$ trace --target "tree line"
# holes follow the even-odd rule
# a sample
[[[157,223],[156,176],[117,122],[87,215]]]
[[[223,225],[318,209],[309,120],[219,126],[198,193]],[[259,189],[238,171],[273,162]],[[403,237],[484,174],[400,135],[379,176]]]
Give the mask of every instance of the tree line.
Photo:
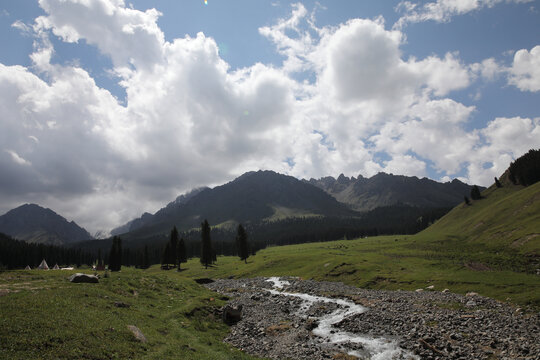
[[[27,266],[34,268],[38,266],[44,258],[48,263],[50,267],[57,263],[60,266],[68,266],[73,265],[78,267],[82,265],[89,265],[93,263],[95,259],[95,255],[91,252],[79,249],[62,247],[58,246],[41,244],[29,243],[22,241],[16,240],[7,235],[0,233],[0,269],[12,269],[23,268]]]
[[[520,184],[524,186],[529,186],[539,181],[540,181],[540,150],[531,149],[531,150],[510,164],[509,171],[509,179],[515,184]]]
[[[119,237],[103,240],[80,243],[78,248],[52,247],[41,245],[41,250],[31,250],[35,255],[34,261],[28,261],[14,249],[1,251],[1,255],[15,254],[14,258],[23,259],[11,268],[20,267],[39,262],[44,258],[50,263],[69,264],[78,265],[82,264],[93,265],[104,254],[103,261],[115,270],[119,266],[134,266],[140,268],[146,268],[153,264],[162,264],[171,268],[177,268],[189,258],[200,257],[204,266],[210,266],[219,255],[238,256],[245,261],[247,257],[268,246],[296,244],[347,239],[369,236],[401,234],[412,234],[422,230],[448,212],[451,208],[420,208],[401,204],[397,205],[377,208],[364,214],[360,217],[305,217],[287,218],[275,221],[262,221],[243,224],[237,227],[211,227],[207,221],[203,222],[200,229],[180,232],[175,227],[167,234],[150,237],[142,240],[123,243]],[[69,254],[69,259],[56,261],[58,254]],[[207,247],[208,241],[203,239],[203,233],[206,240],[209,235],[212,245]],[[31,245],[20,241],[21,246]]]

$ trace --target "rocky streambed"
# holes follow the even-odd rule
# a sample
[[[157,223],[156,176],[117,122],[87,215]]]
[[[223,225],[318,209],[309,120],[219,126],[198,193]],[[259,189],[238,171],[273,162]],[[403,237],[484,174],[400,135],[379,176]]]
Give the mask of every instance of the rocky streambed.
[[[256,278],[252,279],[221,279],[205,286],[231,298],[230,306],[242,306],[242,319],[231,327],[231,331],[225,341],[251,354],[276,359],[397,359],[540,359],[540,317],[538,313],[525,312],[519,308],[471,293],[466,296],[433,290],[419,292],[366,290],[331,282],[319,282],[294,278]]]

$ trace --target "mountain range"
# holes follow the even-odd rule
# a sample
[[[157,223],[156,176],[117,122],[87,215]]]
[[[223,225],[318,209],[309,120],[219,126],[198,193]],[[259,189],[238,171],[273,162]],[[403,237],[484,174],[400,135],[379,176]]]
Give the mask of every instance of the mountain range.
[[[131,221],[129,237],[144,237],[159,233],[167,233],[173,226],[177,226],[181,231],[199,227],[201,222],[206,219],[214,226],[230,227],[240,223],[247,223],[265,220],[269,221],[286,217],[327,216],[354,216],[358,214],[322,190],[310,184],[301,181],[291,176],[284,175],[271,171],[259,171],[246,173],[230,182],[212,189],[204,188],[187,194],[181,200],[169,204],[152,215],[146,214],[137,219]]]
[[[92,239],[94,238],[84,229],[80,227],[73,221],[69,222],[63,217],[59,215],[52,210],[35,204],[25,204],[21,206],[11,210],[0,217],[0,232],[17,239],[32,243],[39,243],[55,245],[62,245]]]
[[[432,180],[380,173],[370,178],[365,178],[361,176],[349,178],[341,175],[336,179],[330,176],[319,179],[301,180],[271,171],[257,171],[246,173],[226,184],[212,188],[201,187],[179,196],[154,214],[146,213],[111,231],[111,235],[122,235],[126,239],[147,239],[166,235],[174,225],[181,231],[197,229],[205,218],[215,227],[232,229],[239,223],[245,224],[280,220],[288,218],[325,217],[337,218],[342,217],[358,218],[365,212],[378,208],[404,204],[403,211],[409,206],[427,209],[450,208],[463,201],[463,196],[470,193],[471,186],[457,180],[445,183],[439,183]],[[61,245],[93,238],[90,234],[73,222],[69,222],[51,210],[32,204],[27,204],[11,211],[0,217],[0,231],[18,239],[34,242]]]
[[[410,177],[383,173],[379,173],[371,178],[366,178],[361,175],[349,178],[342,174],[336,179],[332,177],[326,177],[305,181],[324,190],[341,202],[348,205],[353,209],[359,211],[368,211],[380,207],[401,204],[412,206],[431,208],[444,207],[452,207],[462,201],[465,195],[469,195],[472,187],[456,179],[450,182],[441,183],[425,178]],[[485,189],[480,186],[480,190]]]
[[[334,217],[360,217],[362,213],[377,208],[398,205],[403,205],[424,208],[450,208],[462,201],[464,196],[470,194],[471,186],[457,180],[445,183],[439,183],[432,180],[380,173],[370,178],[349,178],[341,175],[336,179],[329,177],[319,179],[301,180],[271,171],[249,172],[226,184],[213,188],[200,188],[181,196],[154,214],[147,213],[112,231],[113,236],[126,233],[127,238],[145,238],[160,234],[165,235],[175,225],[181,230],[197,229],[205,218],[213,225],[220,227],[232,227],[240,223],[250,223],[276,220],[293,217],[329,216]]]

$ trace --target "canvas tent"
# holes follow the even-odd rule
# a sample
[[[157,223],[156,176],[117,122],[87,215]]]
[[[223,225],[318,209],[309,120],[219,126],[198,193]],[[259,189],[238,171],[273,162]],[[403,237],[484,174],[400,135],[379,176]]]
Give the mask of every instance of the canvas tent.
[[[25,269],[26,270],[31,270],[31,269],[28,264]]]
[[[45,270],[49,270],[49,268],[44,258],[41,263],[38,267],[38,269]]]
[[[59,270],[60,269],[58,265],[59,264],[55,264],[53,268],[53,270]]]

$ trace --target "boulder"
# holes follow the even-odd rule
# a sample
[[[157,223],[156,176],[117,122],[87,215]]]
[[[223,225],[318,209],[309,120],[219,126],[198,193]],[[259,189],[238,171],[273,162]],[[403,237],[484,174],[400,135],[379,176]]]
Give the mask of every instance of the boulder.
[[[69,278],[70,282],[77,283],[97,283],[99,282],[99,278],[97,276],[80,273],[72,274]]]
[[[207,284],[213,283],[214,281],[214,280],[207,278],[197,278],[199,279],[195,279],[195,282],[202,285]]]
[[[133,325],[127,325],[127,327],[133,334],[136,340],[141,341],[139,342],[146,343],[147,341],[147,339],[139,328]]]
[[[242,305],[238,305],[238,307],[232,307],[228,305],[227,305],[223,308],[222,313],[222,318],[225,323],[229,325],[233,325],[240,321],[242,318]]]

